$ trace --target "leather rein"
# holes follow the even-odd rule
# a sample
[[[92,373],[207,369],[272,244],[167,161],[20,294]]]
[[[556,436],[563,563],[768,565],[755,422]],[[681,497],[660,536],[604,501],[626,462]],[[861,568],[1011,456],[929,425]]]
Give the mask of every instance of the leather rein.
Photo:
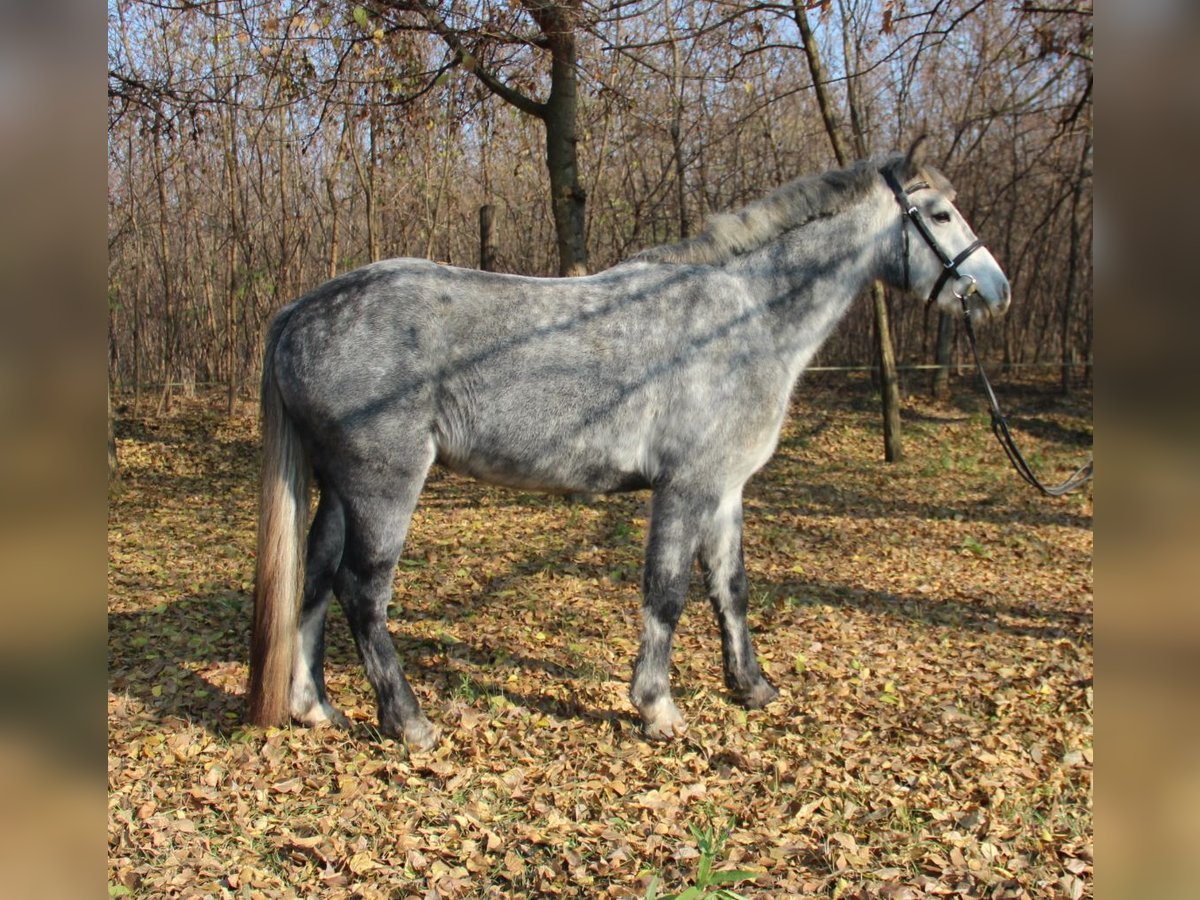
[[[933,303],[949,278],[970,280],[967,287],[961,294],[956,283],[952,290],[961,303],[965,328],[979,375],[989,403],[992,431],[1020,477],[1027,483],[1045,495],[1058,497],[1077,489],[1093,478],[1093,462],[1091,458],[1060,484],[1048,486],[1038,478],[1016,444],[982,364],[968,306],[968,298],[978,289],[974,276],[961,274],[957,268],[972,254],[984,245],[977,238],[954,257],[949,256],[937,241],[920,211],[909,197],[907,192],[890,170],[884,170],[882,174],[907,218],[900,221],[905,245],[903,255],[905,289],[910,290],[909,255],[909,232],[906,224],[910,222],[943,264],[943,269],[926,302]],[[930,187],[926,182],[919,182],[910,189],[914,191]]]

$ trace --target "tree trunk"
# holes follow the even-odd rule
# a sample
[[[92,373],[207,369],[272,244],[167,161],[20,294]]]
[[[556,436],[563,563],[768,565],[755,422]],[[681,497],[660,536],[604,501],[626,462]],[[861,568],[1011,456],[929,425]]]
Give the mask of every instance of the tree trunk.
[[[520,111],[541,119],[545,128],[545,155],[551,190],[551,205],[555,227],[560,276],[582,275],[588,272],[588,256],[586,244],[586,192],[579,178],[577,148],[577,55],[575,34],[582,5],[581,0],[520,0],[522,6],[538,26],[542,37],[528,42],[549,52],[551,57],[550,87],[546,102],[539,102],[506,83],[480,65],[479,61],[464,45],[462,33],[450,28],[433,4],[416,5],[428,28],[439,36],[456,55],[457,60],[492,93]],[[405,4],[392,3],[395,8],[403,9]]]
[[[1085,139],[1077,178],[1072,192],[1071,225],[1067,280],[1063,299],[1060,331],[1061,391],[1064,395],[1070,394],[1073,363],[1071,337],[1076,292],[1079,281],[1079,270],[1081,263],[1081,248],[1084,225],[1081,216],[1083,193],[1087,162],[1091,151],[1091,135]]]
[[[493,233],[494,211],[494,205],[486,204],[479,207],[479,224],[480,258],[479,266],[482,271],[495,271],[495,260],[496,250]]]
[[[683,94],[683,71],[679,43],[674,26],[675,12],[668,2],[665,6],[666,26],[671,49],[672,66],[671,73],[672,107],[672,119],[669,130],[671,140],[675,179],[675,187],[680,239],[688,238],[690,230],[686,199],[686,168],[684,159],[682,138],[684,105]]]
[[[876,281],[871,289],[875,325],[876,353],[880,368],[880,375],[885,461],[892,462],[900,460],[903,456],[900,421],[899,387],[885,293],[882,285]],[[832,105],[826,89],[827,79],[803,0],[792,0],[793,15],[801,35],[803,48],[808,63],[819,110],[828,136],[839,165],[846,166],[849,162],[849,151],[835,120]],[[865,140],[861,128],[861,117],[858,112],[851,78],[847,84],[855,142],[860,156],[866,156]]]
[[[330,238],[328,260],[327,276],[331,279],[338,274],[338,266],[340,231],[339,205],[336,194],[335,177],[332,172],[326,175],[326,193],[330,204],[331,212]]]
[[[375,142],[374,119],[375,115],[374,90],[372,86],[368,106],[368,153],[367,172],[364,171],[360,156],[358,141],[358,129],[356,124],[351,126],[349,143],[350,157],[364,197],[368,251],[371,263],[377,261],[380,257],[376,220],[375,173]]]
[[[133,229],[138,245],[134,252],[133,261],[134,282],[133,289],[132,356],[134,390],[133,407],[133,417],[137,416],[141,413],[143,338],[143,303],[142,299],[143,283],[143,259],[142,238],[137,218],[133,218]]]
[[[153,158],[158,204],[158,260],[161,278],[164,331],[164,349],[163,390],[155,413],[160,415],[171,412],[171,388],[176,366],[176,349],[178,341],[177,324],[174,309],[172,284],[174,275],[172,261],[168,221],[168,206],[165,184],[166,173],[160,145],[161,135],[156,131],[151,134]]]
[[[575,38],[572,31],[564,30],[548,34],[552,56],[550,93],[545,108],[546,156],[556,234],[560,276],[574,276],[588,274],[588,259],[585,231],[586,215],[586,193],[579,179],[577,151],[577,99]]]
[[[114,422],[111,398],[111,381],[107,386],[107,442],[108,476],[111,483],[118,474],[118,459],[115,438]]]
[[[141,364],[143,352],[142,347],[142,315],[141,288],[140,282],[134,291],[133,338],[133,369],[134,391],[133,412],[135,417],[141,413],[142,381],[142,369]]]
[[[229,207],[228,212],[228,233],[226,251],[226,293],[225,326],[226,342],[227,414],[230,418],[234,415],[237,391],[236,318],[237,289],[238,183],[236,135],[236,109],[230,111],[227,122],[226,145],[226,184]]]
[[[278,112],[278,135],[276,144],[279,156],[278,165],[278,186],[280,221],[278,236],[279,240],[279,262],[275,279],[276,291],[276,307],[281,306],[292,299],[292,292],[290,284],[290,257],[292,244],[290,222],[291,212],[289,204],[288,162],[289,148],[287,137],[288,131],[287,108],[281,105]],[[372,130],[372,146],[374,141],[374,134]]]
[[[838,126],[826,88],[827,80],[824,68],[811,26],[808,19],[804,0],[792,0],[793,16],[801,35],[802,45],[808,64],[818,107],[838,165],[844,167],[850,163],[849,150]]]

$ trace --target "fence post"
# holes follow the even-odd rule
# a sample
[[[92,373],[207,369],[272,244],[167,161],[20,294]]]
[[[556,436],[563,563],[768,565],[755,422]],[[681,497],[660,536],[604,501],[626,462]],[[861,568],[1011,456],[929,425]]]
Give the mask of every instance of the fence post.
[[[876,334],[876,346],[878,355],[883,421],[883,433],[885,449],[885,461],[897,462],[903,459],[903,447],[901,437],[899,386],[893,342],[890,333],[888,308],[885,290],[881,282],[875,281],[871,288],[875,316]]]
[[[954,334],[954,322],[950,314],[939,311],[935,352],[935,363],[936,367],[931,382],[931,394],[934,399],[944,400],[949,397],[949,373],[951,362],[951,353]]]

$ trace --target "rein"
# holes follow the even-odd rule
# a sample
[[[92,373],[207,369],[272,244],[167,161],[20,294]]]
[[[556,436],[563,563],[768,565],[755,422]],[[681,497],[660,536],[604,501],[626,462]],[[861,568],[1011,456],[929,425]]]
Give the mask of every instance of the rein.
[[[1007,422],[1000,408],[994,391],[987,377],[981,361],[967,304],[968,291],[966,295],[958,295],[963,307],[965,328],[979,375],[989,402],[992,430],[1016,471],[1024,481],[1047,496],[1062,496],[1080,487],[1093,478],[1093,460],[1090,459],[1059,485],[1046,485],[1036,475],[1021,453],[1012,436]]]
[[[1018,474],[1025,482],[1047,496],[1062,496],[1080,487],[1093,478],[1093,459],[1089,460],[1059,485],[1047,485],[1038,478],[1016,444],[982,364],[967,301],[977,288],[976,280],[973,276],[960,274],[957,267],[983,245],[978,238],[952,259],[936,240],[919,210],[890,170],[884,170],[882,174],[907,217],[927,244],[943,263],[943,269],[928,298],[929,303],[934,301],[950,277],[969,279],[970,284],[962,294],[955,285],[954,294],[961,302],[964,324],[978,372],[989,403],[992,431]],[[908,230],[902,221],[905,289],[910,290]],[[918,182],[912,190],[930,187],[927,183]]]

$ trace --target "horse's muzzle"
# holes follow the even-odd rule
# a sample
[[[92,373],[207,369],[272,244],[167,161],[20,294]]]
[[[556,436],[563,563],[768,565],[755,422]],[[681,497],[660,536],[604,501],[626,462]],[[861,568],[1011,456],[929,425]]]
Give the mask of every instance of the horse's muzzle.
[[[955,282],[952,288],[954,295],[962,304],[964,311],[968,311],[977,323],[987,319],[998,319],[1006,313],[1011,303],[1011,289],[1007,279],[1001,277],[986,286],[981,284],[974,276],[964,275]]]

